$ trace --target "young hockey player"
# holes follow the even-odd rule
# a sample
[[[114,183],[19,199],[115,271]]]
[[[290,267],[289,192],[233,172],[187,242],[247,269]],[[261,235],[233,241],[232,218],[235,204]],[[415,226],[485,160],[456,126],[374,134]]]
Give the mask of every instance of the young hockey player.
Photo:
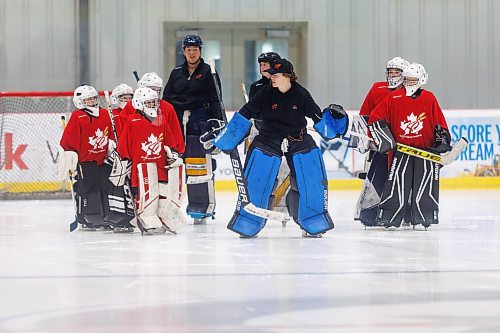
[[[318,236],[335,227],[328,212],[328,184],[322,156],[312,137],[307,132],[307,117],[313,119],[317,131],[329,139],[345,134],[347,126],[346,114],[340,106],[333,106],[322,112],[306,89],[296,82],[297,77],[294,72],[293,65],[284,58],[276,61],[268,71],[271,75],[272,84],[262,87],[258,93],[234,115],[229,123],[214,140],[214,144],[224,152],[231,152],[246,136],[251,125],[250,119],[254,117],[260,112],[262,119],[262,125],[259,135],[253,140],[246,158],[244,176],[248,185],[248,195],[251,203],[258,207],[267,209],[270,204],[271,195],[276,183],[276,179],[281,162],[281,156],[285,156],[290,169],[291,188],[287,196],[288,212],[303,230],[303,236]],[[265,225],[267,219],[250,214],[238,206],[227,228],[244,238],[256,236]],[[343,121],[340,125],[334,124]]]
[[[180,208],[183,184],[182,159],[170,149],[175,143],[169,125],[162,116],[159,106],[157,93],[149,88],[138,88],[134,94],[132,102],[137,112],[127,118],[119,140],[117,150],[124,163],[130,161],[132,166],[131,181],[132,191],[136,197],[137,207],[137,223],[142,233],[151,234],[163,233],[167,231],[175,233],[184,220]]]
[[[385,153],[389,146],[395,147],[396,143],[400,143],[438,153],[443,153],[451,150],[451,139],[443,113],[435,97],[432,93],[421,88],[429,79],[424,67],[420,64],[413,63],[403,70],[403,82],[405,89],[396,90],[381,102],[377,106],[370,114],[368,124],[369,130],[380,153]],[[439,172],[440,168],[437,163],[396,151],[393,154],[386,183],[385,183],[377,213],[376,222],[387,227],[393,226],[399,227],[407,209],[411,211],[412,218],[411,223],[415,225],[422,224],[425,228],[438,223],[439,181]]]
[[[259,90],[264,86],[271,83],[270,77],[272,76],[265,70],[270,68],[274,61],[281,59],[280,54],[273,52],[266,52],[260,54],[257,59],[259,66],[259,70],[262,77],[258,80],[254,82],[250,85],[249,95],[249,99],[252,99]]]
[[[120,113],[121,113],[128,102],[132,100],[133,95],[134,91],[131,87],[126,84],[122,83],[114,88],[110,96],[113,118],[117,133],[119,137],[122,127],[122,117],[120,117]]]
[[[209,65],[205,63],[201,55],[203,44],[202,39],[196,35],[187,35],[182,43],[182,47],[185,60],[183,64],[174,68],[171,72],[163,94],[163,99],[172,104],[183,127],[186,146],[186,150],[183,156],[186,165],[188,201],[187,212],[194,220],[194,224],[204,224],[209,217],[213,217],[215,208],[214,173],[216,165],[209,152],[205,150],[200,140],[200,136],[215,127],[219,127],[222,119],[221,109]]]
[[[106,227],[119,221],[108,221],[111,214],[109,208],[108,199],[110,166],[103,162],[114,147],[110,147],[114,139],[110,118],[107,111],[99,107],[98,100],[98,93],[95,88],[85,85],[75,88],[73,101],[77,109],[72,114],[60,140],[61,151],[59,157],[59,171],[57,176],[61,179],[65,179],[69,173],[76,174],[74,186],[76,205],[76,220],[81,227],[94,230],[101,227]]]
[[[388,172],[388,164],[387,155],[378,153],[374,151],[369,151],[365,165],[367,172],[362,175],[364,177],[362,190],[356,207],[355,220],[360,220],[363,225],[368,226],[376,226],[376,214]],[[400,57],[396,57],[388,61],[386,68],[386,81],[375,82],[366,97],[361,107],[359,114],[367,120],[374,108],[387,96],[392,92],[399,89],[403,89],[403,79],[402,75],[403,71],[410,63]],[[358,138],[353,137],[355,141]]]
[[[177,116],[173,107],[171,104],[163,100],[159,100],[159,108],[164,119],[170,128],[174,140],[174,144],[171,148],[181,155],[185,150],[185,145],[184,140]],[[142,88],[144,87],[149,88],[157,92],[159,97],[163,86],[163,81],[160,76],[154,72],[150,72],[144,74],[138,82],[137,84],[137,88]],[[131,101],[129,101],[124,107],[120,114],[122,125],[129,116],[136,113]]]

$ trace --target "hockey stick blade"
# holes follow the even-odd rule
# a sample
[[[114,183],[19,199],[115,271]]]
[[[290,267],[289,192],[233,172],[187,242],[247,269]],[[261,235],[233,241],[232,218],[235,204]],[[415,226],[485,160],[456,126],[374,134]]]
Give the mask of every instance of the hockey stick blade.
[[[282,221],[286,218],[285,217],[284,213],[273,211],[258,207],[251,203],[250,203],[243,206],[243,209],[247,212],[253,215],[266,219],[278,221]]]
[[[71,221],[69,228],[70,226],[70,232],[72,232],[77,229],[78,225],[78,223],[76,219],[72,222]]]

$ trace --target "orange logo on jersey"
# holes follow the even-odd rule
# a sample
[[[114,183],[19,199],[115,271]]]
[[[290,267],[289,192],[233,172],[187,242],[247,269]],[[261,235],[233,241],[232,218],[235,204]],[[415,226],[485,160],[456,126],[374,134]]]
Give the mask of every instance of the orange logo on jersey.
[[[276,104],[275,102],[274,105],[273,103],[271,107],[272,109],[273,110],[277,110],[278,106],[277,102]]]
[[[278,70],[279,68],[280,70],[281,64],[280,63],[276,63],[274,66],[274,69]]]
[[[201,74],[197,74],[195,77],[195,79],[200,79],[204,76]]]
[[[145,158],[150,158],[154,157],[158,158],[162,148],[162,144],[160,140],[152,133],[150,133],[152,134],[148,137],[146,142],[142,142],[141,144],[141,148],[146,154]]]
[[[401,121],[400,127],[405,133],[401,136],[404,137],[409,138],[413,138],[422,136],[423,135],[418,133],[423,129],[423,121],[426,117],[424,112],[417,116],[419,117],[415,116],[412,112],[408,117],[407,115],[407,121]]]
[[[100,128],[98,128],[95,132],[95,136],[91,136],[88,138],[88,142],[92,147],[89,151],[89,152],[94,153],[100,153],[104,151],[104,147],[108,144],[108,128],[106,127],[104,131],[100,130]]]

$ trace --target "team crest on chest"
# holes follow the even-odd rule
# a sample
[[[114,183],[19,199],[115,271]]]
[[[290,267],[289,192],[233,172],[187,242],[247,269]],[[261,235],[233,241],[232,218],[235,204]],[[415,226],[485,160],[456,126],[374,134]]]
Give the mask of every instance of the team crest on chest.
[[[277,110],[278,106],[278,105],[279,104],[275,103],[271,105],[271,109],[273,110]]]
[[[93,153],[99,153],[105,151],[104,147],[107,145],[108,141],[108,128],[106,127],[103,132],[99,127],[95,132],[95,135],[88,138],[88,143],[93,147],[89,151]]]
[[[146,154],[145,158],[158,157],[159,157],[162,148],[163,134],[160,134],[157,138],[152,132],[151,135],[148,137],[146,142],[142,142],[141,144],[141,148]]]
[[[406,121],[401,121],[400,127],[404,132],[405,133],[401,136],[404,137],[409,138],[413,138],[421,136],[420,131],[422,130],[423,126],[423,121],[426,117],[424,112],[423,111],[420,115],[416,116],[412,113],[408,116]]]

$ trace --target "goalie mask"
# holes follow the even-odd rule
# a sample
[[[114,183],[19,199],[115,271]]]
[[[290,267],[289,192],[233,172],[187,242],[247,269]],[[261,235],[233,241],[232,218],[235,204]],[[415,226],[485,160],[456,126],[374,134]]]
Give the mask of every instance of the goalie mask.
[[[129,101],[132,99],[134,92],[132,88],[126,84],[122,83],[113,89],[113,90],[110,97],[111,101],[111,104],[113,108],[119,107],[123,109],[127,103]]]
[[[137,110],[141,112],[148,120],[153,121],[158,115],[158,95],[153,89],[142,87],[144,88],[138,88],[135,92],[132,101],[133,107]]]
[[[83,85],[76,88],[74,92],[73,101],[74,105],[79,109],[84,110],[91,115],[95,117],[99,117],[99,111],[98,94],[97,90],[93,87],[87,85]]]
[[[161,90],[163,87],[163,81],[160,76],[156,73],[155,72],[151,72],[149,73],[145,73],[142,77],[138,82],[138,88],[145,87],[149,88],[155,91],[160,97]]]
[[[413,63],[404,70],[403,75],[403,83],[405,87],[406,91],[406,96],[412,96],[422,85],[426,84],[428,80],[428,76],[423,65],[417,63]]]
[[[405,69],[409,64],[407,61],[399,57],[396,57],[388,61],[386,68],[386,77],[388,88],[393,89],[399,87],[403,82],[403,78],[402,74]]]

